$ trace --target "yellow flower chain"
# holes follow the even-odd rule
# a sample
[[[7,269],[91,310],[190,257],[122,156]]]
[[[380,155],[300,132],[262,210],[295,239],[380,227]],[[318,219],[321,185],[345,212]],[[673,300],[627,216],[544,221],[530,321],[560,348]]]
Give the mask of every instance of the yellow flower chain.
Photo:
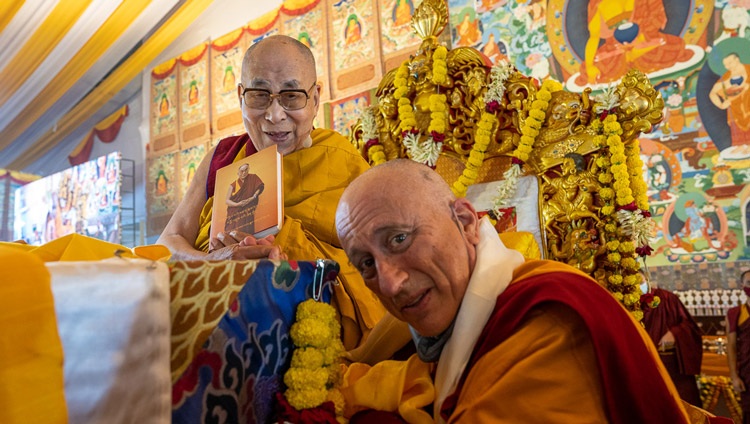
[[[549,105],[551,98],[551,93],[562,90],[562,85],[557,81],[549,79],[543,82],[541,87],[537,94],[536,98],[532,101],[529,113],[521,129],[521,138],[519,144],[511,155],[526,163],[546,116],[546,111]]]
[[[740,395],[734,391],[732,383],[730,378],[726,376],[714,376],[710,377],[704,376],[699,377],[699,385],[702,407],[707,410],[714,410],[722,393],[733,417],[740,417],[742,414],[742,409],[740,403]]]
[[[430,122],[427,132],[428,138],[420,151],[413,151],[420,145],[417,135],[417,122],[414,112],[414,108],[410,100],[407,96],[409,90],[408,85],[409,77],[408,60],[402,63],[398,69],[394,79],[394,97],[398,103],[398,115],[400,122],[399,127],[408,146],[412,146],[410,150],[410,156],[414,159],[425,163],[433,167],[441,150],[447,127],[447,97],[443,94],[432,94],[429,98]],[[433,61],[432,80],[438,86],[448,83],[447,62],[446,64],[447,50],[444,46],[438,46],[433,53],[432,57]]]
[[[413,107],[409,99],[406,95],[408,92],[408,88],[407,84],[409,73],[407,62],[405,61],[398,69],[394,81],[394,88],[395,86],[394,97],[398,103],[398,114],[400,121],[400,128],[402,132],[410,132],[416,127],[417,123],[413,110]]]
[[[385,162],[386,158],[383,145],[380,144],[376,119],[372,108],[366,108],[361,117],[362,127],[362,136],[366,143],[367,151],[367,156],[373,165],[378,165]]]
[[[599,197],[604,202],[599,212],[603,219],[607,243],[607,259],[609,263],[606,281],[608,288],[618,300],[624,304],[637,321],[643,319],[643,313],[640,308],[640,276],[636,273],[640,266],[636,259],[636,246],[632,239],[621,230],[622,224],[618,219],[617,212],[618,207],[637,207],[642,210],[648,210],[648,203],[646,193],[646,186],[642,176],[642,164],[637,140],[626,147],[621,138],[622,129],[615,114],[608,114],[603,120],[598,118],[592,121],[591,127],[600,133],[594,139],[595,145],[610,153],[595,159],[600,171],[598,179],[602,186],[599,191]]]
[[[285,396],[290,405],[298,410],[314,408],[329,400],[334,401],[338,416],[343,410],[343,398],[337,388],[341,377],[339,365],[339,359],[345,350],[340,339],[340,325],[336,318],[336,311],[331,305],[309,299],[300,304],[297,309],[295,321],[290,330],[290,335],[295,348],[292,355],[291,366],[284,376],[284,382],[287,387]]]
[[[373,144],[368,150],[368,156],[374,166],[378,165],[386,162],[386,158],[383,146],[379,144]]]
[[[447,109],[446,96],[445,94],[432,94],[429,100],[430,104],[431,120],[428,129],[428,133],[436,132],[444,135],[447,127],[446,113]]]
[[[637,138],[626,146],[627,167],[630,172],[630,176],[631,190],[635,199],[637,207],[642,210],[647,211],[649,210],[649,205],[647,191],[647,185],[643,177],[643,163],[640,154],[639,140]]]
[[[437,85],[443,85],[447,84],[448,80],[448,72],[446,60],[447,58],[447,48],[441,45],[436,48],[434,52],[432,57],[433,61],[433,82]]]
[[[452,191],[456,197],[464,197],[468,188],[475,182],[478,176],[478,171],[484,160],[485,154],[493,135],[493,129],[497,122],[497,119],[494,113],[483,112],[475,134],[475,140],[469,155],[469,158],[462,173],[452,186]]]
[[[528,159],[540,130],[546,117],[546,111],[549,105],[553,92],[562,90],[562,85],[557,81],[549,79],[544,81],[531,104],[528,115],[521,129],[521,135],[519,144],[511,154],[514,157],[522,163],[513,162],[509,168],[503,175],[503,179],[498,188],[498,194],[493,200],[495,213],[499,213],[499,209],[505,207],[509,206],[506,202],[515,195],[518,179],[523,173],[521,167]]]

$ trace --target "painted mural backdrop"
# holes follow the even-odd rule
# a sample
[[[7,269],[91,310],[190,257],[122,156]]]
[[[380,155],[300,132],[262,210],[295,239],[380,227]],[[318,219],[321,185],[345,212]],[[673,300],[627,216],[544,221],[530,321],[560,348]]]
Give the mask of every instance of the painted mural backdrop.
[[[418,45],[421,41],[414,31],[411,26],[411,18],[416,8],[422,2],[419,0],[383,0],[380,4],[381,46],[384,56],[413,45]]]
[[[333,129],[348,138],[351,132],[351,128],[361,116],[361,110],[367,107],[371,104],[371,94],[369,90],[365,92],[336,101],[330,103],[330,120],[328,127]]]
[[[661,284],[675,288],[714,288],[735,286],[733,271],[750,258],[750,89],[750,0],[637,0],[630,2],[615,0],[541,0],[519,1],[497,0],[449,0],[453,46],[474,46],[496,61],[505,57],[521,71],[538,78],[550,77],[562,82],[569,91],[581,92],[585,86],[593,87],[595,94],[618,81],[628,69],[635,67],[646,73],[665,99],[665,120],[660,126],[640,139],[645,178],[648,184],[651,210],[657,226],[653,254],[647,261]],[[726,281],[711,276],[722,275]]]
[[[374,50],[372,44],[365,41],[372,37],[373,27],[376,18],[373,14],[373,4],[371,0],[342,0],[332,4],[332,21],[330,37],[332,38],[335,52],[333,56],[333,70],[338,71],[349,68],[358,63],[367,61],[374,56]]]
[[[449,0],[452,45],[474,47],[481,51],[494,63],[507,58],[518,70],[527,75],[542,79],[550,76],[550,64],[549,59],[552,55],[545,28],[546,1],[528,1],[524,2],[504,0]]]
[[[181,200],[185,195],[189,186],[202,159],[206,154],[207,150],[205,145],[198,145],[181,151],[179,158],[180,173],[179,177],[181,181],[179,185],[179,199]]]
[[[326,75],[328,71],[327,62],[327,51],[326,46],[324,9],[317,7],[307,13],[286,18],[283,23],[283,33],[293,37],[297,39],[311,49],[316,59],[316,70],[318,75]]]

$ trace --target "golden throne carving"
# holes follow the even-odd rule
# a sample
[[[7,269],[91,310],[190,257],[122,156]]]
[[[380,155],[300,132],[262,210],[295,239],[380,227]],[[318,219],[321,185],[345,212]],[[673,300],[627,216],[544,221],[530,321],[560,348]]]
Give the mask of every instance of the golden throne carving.
[[[449,50],[439,45],[437,37],[447,24],[448,13],[444,0],[424,0],[415,12],[411,25],[423,41],[416,53],[399,67],[386,73],[377,89],[377,104],[366,109],[352,130],[352,141],[372,165],[397,158],[407,157],[432,167],[449,183],[457,196],[465,196],[476,187],[490,182],[495,192],[490,214],[499,220],[509,207],[516,206],[518,215],[538,217],[539,242],[544,257],[568,263],[591,275],[616,296],[637,319],[641,319],[638,256],[650,253],[648,244],[652,229],[638,143],[640,133],[649,131],[663,119],[663,99],[642,73],[632,70],[616,85],[594,97],[589,88],[580,93],[565,92],[558,82],[550,80],[541,82],[521,74],[505,62],[494,66],[476,49],[463,47]],[[534,195],[533,205],[520,206],[517,199]],[[536,190],[528,190],[527,182],[530,177]]]

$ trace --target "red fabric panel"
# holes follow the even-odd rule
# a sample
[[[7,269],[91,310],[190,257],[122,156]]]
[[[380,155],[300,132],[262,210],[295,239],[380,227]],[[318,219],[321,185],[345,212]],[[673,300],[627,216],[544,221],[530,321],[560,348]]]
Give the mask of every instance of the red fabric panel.
[[[683,412],[660,373],[654,356],[650,353],[632,320],[612,295],[592,280],[572,273],[552,272],[531,277],[512,284],[498,297],[496,306],[480,337],[467,367],[467,371],[484,355],[512,334],[530,311],[536,306],[548,302],[558,302],[570,307],[579,314],[588,328],[597,357],[606,409],[611,423],[627,424],[632,423],[676,423],[685,422]],[[450,415],[467,376],[465,372],[455,393],[445,400],[441,414]]]
[[[93,130],[88,133],[84,146],[79,153],[74,156],[69,155],[68,158],[70,165],[75,166],[81,164],[89,160],[93,146],[94,134]]]
[[[123,114],[118,119],[105,129],[94,129],[94,132],[99,139],[104,143],[110,143],[115,140],[127,115],[128,114]]]

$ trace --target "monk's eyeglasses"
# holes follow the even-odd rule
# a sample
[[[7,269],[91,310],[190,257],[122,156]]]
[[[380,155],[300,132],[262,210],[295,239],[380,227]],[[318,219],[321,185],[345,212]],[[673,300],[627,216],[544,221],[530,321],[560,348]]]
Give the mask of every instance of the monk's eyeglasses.
[[[288,111],[298,110],[305,107],[309,99],[309,92],[315,87],[317,83],[313,83],[309,90],[295,89],[283,90],[275,94],[266,89],[252,88],[245,88],[240,84],[242,91],[242,97],[246,106],[252,109],[265,110],[271,105],[275,98],[281,107]]]

